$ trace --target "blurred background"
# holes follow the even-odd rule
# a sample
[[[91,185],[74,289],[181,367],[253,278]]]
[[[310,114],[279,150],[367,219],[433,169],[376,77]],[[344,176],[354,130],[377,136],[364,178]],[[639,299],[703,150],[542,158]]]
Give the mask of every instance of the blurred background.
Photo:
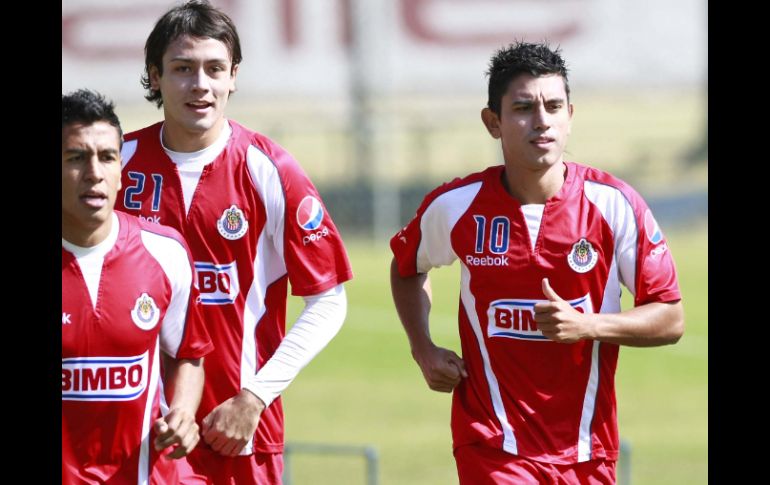
[[[371,446],[377,453],[377,478],[381,484],[456,484],[449,429],[450,397],[429,391],[412,359],[389,296],[387,239],[411,218],[425,193],[441,183],[502,162],[499,144],[486,133],[478,114],[486,102],[486,68],[493,51],[515,40],[546,41],[561,48],[568,65],[575,116],[566,158],[607,170],[629,182],[647,199],[668,239],[677,263],[687,315],[687,332],[676,346],[651,349],[622,348],[617,375],[620,433],[630,446],[630,479],[637,484],[707,483],[708,199],[707,0],[373,0],[213,0],[238,26],[244,57],[227,116],[274,139],[295,156],[317,186],[348,247],[356,279],[348,283],[349,311],[345,326],[324,352],[309,365],[285,394],[288,442]],[[143,44],[158,17],[175,3],[155,0],[62,0],[62,93],[88,86],[114,99],[125,132],[162,120],[162,112],[142,98]],[[291,480],[296,484],[366,484],[365,460],[357,454],[321,454],[299,450],[290,457]],[[459,350],[456,323],[459,272],[457,265],[431,273],[434,289],[432,332],[439,343]],[[290,316],[298,314],[302,300],[290,299]]]

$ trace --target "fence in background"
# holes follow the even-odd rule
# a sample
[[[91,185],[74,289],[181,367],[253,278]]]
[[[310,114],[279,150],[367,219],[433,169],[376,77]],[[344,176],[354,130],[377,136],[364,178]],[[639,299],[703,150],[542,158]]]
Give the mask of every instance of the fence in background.
[[[340,445],[324,443],[303,443],[296,442],[285,444],[283,457],[284,461],[283,485],[303,485],[298,483],[293,483],[292,472],[293,456],[298,453],[311,454],[334,455],[359,456],[365,458],[366,464],[365,481],[366,485],[379,485],[379,457],[376,449],[370,445]]]
[[[283,458],[284,464],[283,481],[284,485],[304,485],[293,482],[292,468],[294,455],[299,453],[306,454],[337,455],[362,457],[366,460],[365,485],[379,485],[379,456],[375,447],[371,445],[342,445],[323,443],[312,443],[290,442],[285,445]],[[616,472],[618,485],[631,485],[631,444],[626,440],[620,439],[620,454]]]

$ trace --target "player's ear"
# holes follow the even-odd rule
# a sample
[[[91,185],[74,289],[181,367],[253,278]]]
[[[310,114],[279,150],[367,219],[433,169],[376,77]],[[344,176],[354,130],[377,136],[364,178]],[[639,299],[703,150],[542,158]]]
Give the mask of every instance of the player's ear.
[[[500,124],[499,118],[497,114],[489,108],[487,106],[481,110],[481,115],[482,121],[485,126],[490,134],[493,138],[498,139],[501,137]]]
[[[148,71],[148,75],[150,83],[150,88],[155,91],[159,91],[160,89],[159,85],[160,75],[158,68],[152,64]]]
[[[231,73],[231,85],[229,90],[231,94],[237,91],[236,82],[236,78],[239,66],[239,64],[236,64],[232,66]]]
[[[116,192],[118,192],[121,190],[122,186],[122,177],[123,176],[119,177],[117,183],[117,187]],[[123,165],[122,158],[119,154],[118,158],[118,162],[122,168]]]

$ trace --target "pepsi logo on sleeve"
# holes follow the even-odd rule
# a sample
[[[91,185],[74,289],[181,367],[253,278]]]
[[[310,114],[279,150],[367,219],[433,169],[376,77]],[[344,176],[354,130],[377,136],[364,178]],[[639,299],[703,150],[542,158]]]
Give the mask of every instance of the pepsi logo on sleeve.
[[[645,233],[649,241],[653,244],[657,244],[663,240],[663,235],[656,221],[652,215],[650,210],[648,208],[645,213],[644,221]]]
[[[315,230],[319,228],[323,222],[324,212],[323,208],[319,200],[312,196],[306,196],[300,203],[297,210],[297,223],[305,230]]]

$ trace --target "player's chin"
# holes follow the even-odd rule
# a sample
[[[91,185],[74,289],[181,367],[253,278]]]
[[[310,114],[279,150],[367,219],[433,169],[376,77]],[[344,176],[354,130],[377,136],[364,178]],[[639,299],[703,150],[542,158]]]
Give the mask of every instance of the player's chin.
[[[553,153],[549,153],[545,155],[537,158],[536,163],[540,168],[545,169],[551,168],[559,162],[560,158],[557,154]]]
[[[212,110],[204,116],[200,118],[193,120],[192,124],[193,129],[197,131],[204,132],[211,130],[215,126],[221,115],[219,112]]]
[[[93,211],[82,216],[83,221],[90,227],[96,229],[106,224],[109,218],[111,213],[111,209],[101,208],[101,209]]]

